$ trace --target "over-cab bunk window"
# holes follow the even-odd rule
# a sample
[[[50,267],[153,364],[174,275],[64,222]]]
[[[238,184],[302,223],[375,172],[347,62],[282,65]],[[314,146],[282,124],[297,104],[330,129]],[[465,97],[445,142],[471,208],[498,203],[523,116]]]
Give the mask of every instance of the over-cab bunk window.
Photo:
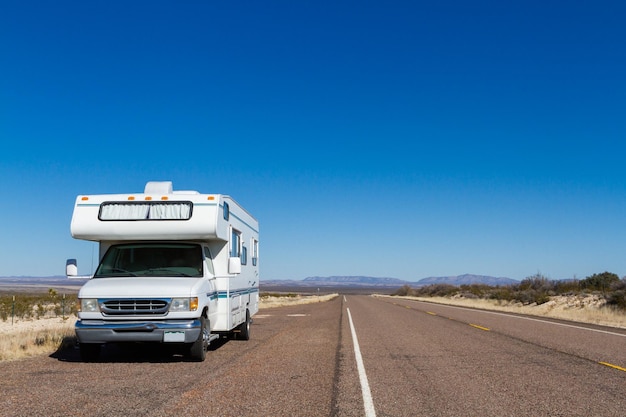
[[[103,221],[124,220],[187,220],[191,218],[193,202],[169,202],[157,201],[153,202],[145,201],[143,202],[105,202],[101,204],[98,218]]]

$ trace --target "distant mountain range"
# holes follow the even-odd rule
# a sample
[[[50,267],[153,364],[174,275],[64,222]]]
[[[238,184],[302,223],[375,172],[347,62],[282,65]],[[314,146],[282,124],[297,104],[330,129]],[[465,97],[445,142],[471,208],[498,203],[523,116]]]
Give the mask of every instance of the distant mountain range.
[[[276,287],[293,287],[297,288],[332,287],[375,288],[398,288],[404,285],[415,287],[425,286],[435,284],[447,284],[457,286],[475,284],[484,284],[494,286],[504,286],[518,283],[520,282],[511,278],[469,274],[454,276],[429,277],[414,281],[410,281],[388,277],[348,276],[308,277],[302,280],[261,280],[260,286],[265,288]],[[12,276],[10,277],[0,277],[0,285],[13,285],[17,284],[36,285],[63,285],[78,286],[83,284],[85,280],[69,280],[64,276],[36,277]]]
[[[350,276],[308,277],[302,280],[261,280],[261,286],[266,287],[281,287],[285,286],[294,287],[367,287],[396,288],[406,285],[417,287],[435,284],[446,284],[458,286],[462,285],[479,284],[484,284],[494,286],[498,285],[502,286],[514,284],[520,282],[511,278],[469,274],[454,276],[430,277],[421,279],[417,281],[408,281],[395,278],[384,277]]]
[[[423,278],[416,283],[420,286],[423,286],[435,284],[447,284],[459,286],[461,285],[480,284],[484,284],[494,286],[502,286],[520,283],[518,282],[520,281],[505,277],[495,277],[482,275],[465,274],[456,276],[433,277]]]
[[[353,276],[341,276],[319,277],[318,276],[305,278],[302,282],[306,284],[316,285],[333,284],[331,285],[342,284],[356,284],[380,286],[401,286],[407,283],[407,281],[395,278],[381,277]]]

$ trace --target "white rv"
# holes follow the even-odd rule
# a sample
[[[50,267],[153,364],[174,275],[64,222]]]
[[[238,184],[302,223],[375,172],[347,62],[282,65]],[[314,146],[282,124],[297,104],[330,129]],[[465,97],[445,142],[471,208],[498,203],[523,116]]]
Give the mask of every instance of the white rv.
[[[82,358],[86,361],[97,360],[102,344],[112,342],[155,342],[180,345],[190,357],[198,361],[204,360],[209,343],[221,336],[235,336],[249,340],[251,317],[258,311],[259,293],[259,245],[258,222],[229,196],[217,194],[201,194],[195,191],[173,191],[171,182],[147,182],[143,193],[94,195],[79,195],[76,200],[71,223],[71,233],[74,238],[99,242],[99,266],[79,291],[80,310],[75,328]],[[68,278],[78,277],[76,261],[70,258],[66,265]]]

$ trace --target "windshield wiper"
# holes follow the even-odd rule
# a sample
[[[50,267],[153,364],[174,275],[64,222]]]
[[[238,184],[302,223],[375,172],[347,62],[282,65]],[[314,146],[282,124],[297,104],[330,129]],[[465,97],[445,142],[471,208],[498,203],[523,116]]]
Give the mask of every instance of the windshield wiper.
[[[148,272],[153,273],[162,272],[166,272],[176,276],[192,277],[193,275],[188,274],[171,268],[163,267],[159,267],[161,268],[152,268],[148,270]]]
[[[137,274],[133,272],[120,268],[112,268],[112,271],[115,272],[119,272],[128,274],[132,276],[137,276]]]

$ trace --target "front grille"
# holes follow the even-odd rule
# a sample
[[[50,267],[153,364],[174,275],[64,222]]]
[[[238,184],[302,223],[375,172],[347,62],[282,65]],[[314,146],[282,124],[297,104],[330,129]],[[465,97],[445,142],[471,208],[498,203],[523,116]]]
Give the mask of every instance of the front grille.
[[[108,299],[99,301],[101,312],[106,315],[163,315],[167,313],[169,307],[170,301],[169,299]]]

